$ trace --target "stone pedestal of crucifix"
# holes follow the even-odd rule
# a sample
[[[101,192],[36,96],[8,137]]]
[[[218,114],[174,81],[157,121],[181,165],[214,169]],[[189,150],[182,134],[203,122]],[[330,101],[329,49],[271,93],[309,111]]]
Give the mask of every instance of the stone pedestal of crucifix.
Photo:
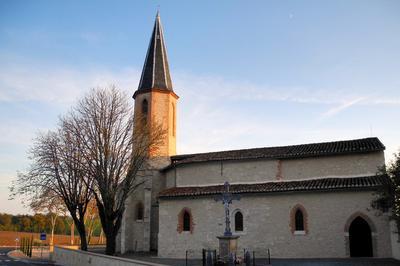
[[[229,261],[229,256],[232,254],[236,254],[237,250],[239,236],[234,236],[231,231],[230,224],[230,215],[229,206],[233,200],[240,200],[240,195],[235,195],[230,192],[230,184],[227,182],[225,182],[224,187],[224,192],[216,197],[215,201],[222,201],[225,211],[225,231],[223,236],[216,236],[219,240],[219,254],[221,259],[226,263]]]

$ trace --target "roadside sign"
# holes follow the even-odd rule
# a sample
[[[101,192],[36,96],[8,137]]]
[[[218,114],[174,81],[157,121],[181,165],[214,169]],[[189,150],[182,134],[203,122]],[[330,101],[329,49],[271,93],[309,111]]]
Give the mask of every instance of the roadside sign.
[[[46,240],[46,233],[41,233],[40,236],[40,240]]]

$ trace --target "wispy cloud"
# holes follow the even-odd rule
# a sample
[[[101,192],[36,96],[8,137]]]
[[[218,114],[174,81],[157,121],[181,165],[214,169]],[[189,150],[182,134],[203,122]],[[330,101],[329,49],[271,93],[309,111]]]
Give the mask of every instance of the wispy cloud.
[[[11,66],[0,66],[0,101],[5,101],[9,102],[18,101],[37,101],[58,104],[70,104],[85,92],[91,88],[99,86],[105,86],[113,84],[124,90],[134,91],[139,77],[139,71],[135,69],[131,68],[120,69],[119,71],[112,71],[104,69],[91,69],[81,70],[70,68],[48,68],[33,66],[13,65]]]
[[[206,100],[210,101],[223,99],[253,101],[270,101],[300,103],[323,104],[338,105],[345,109],[347,104],[356,101],[352,104],[373,105],[400,105],[400,95],[391,93],[379,93],[383,90],[369,90],[366,97],[366,90],[357,90],[346,88],[316,88],[304,86],[295,86],[287,87],[273,86],[266,84],[256,84],[240,80],[227,80],[220,77],[212,76],[199,76],[180,72],[174,74],[176,88],[183,88],[182,91],[187,96],[194,96],[201,100]]]
[[[359,97],[361,98],[354,99],[343,103],[338,106],[332,108],[322,114],[321,117],[324,118],[331,117],[338,114],[338,113],[342,112],[347,109],[357,104],[366,99],[365,97]]]
[[[16,64],[0,65],[0,101],[16,101],[31,100],[63,104],[69,104],[90,88],[100,86],[115,84],[121,88],[133,93],[137,86],[140,75],[140,68],[126,68],[114,70],[99,67],[95,68],[77,69],[70,67],[60,67],[42,66],[38,64]],[[326,112],[323,116],[331,116],[355,104],[370,105],[400,105],[400,95],[382,95],[375,93],[370,93],[367,97],[359,93],[349,93],[350,89],[338,88],[314,88],[303,86],[281,87],[259,84],[238,80],[228,80],[215,76],[200,76],[178,71],[174,74],[173,79],[177,92],[187,98],[195,98],[199,101],[218,101],[222,99],[253,101],[277,101],[299,103],[332,104],[340,105]]]

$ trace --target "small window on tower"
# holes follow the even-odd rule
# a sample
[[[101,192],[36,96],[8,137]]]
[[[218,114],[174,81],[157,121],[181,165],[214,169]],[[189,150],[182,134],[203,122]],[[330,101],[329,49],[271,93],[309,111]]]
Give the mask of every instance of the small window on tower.
[[[144,99],[142,103],[142,114],[146,116],[148,112],[148,103],[146,99]]]
[[[142,102],[141,108],[143,120],[144,123],[147,123],[148,106],[148,102],[145,98]]]

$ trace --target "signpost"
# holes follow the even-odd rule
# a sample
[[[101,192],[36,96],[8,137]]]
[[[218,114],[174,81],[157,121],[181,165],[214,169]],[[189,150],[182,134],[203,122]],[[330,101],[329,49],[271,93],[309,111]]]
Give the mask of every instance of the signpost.
[[[46,234],[47,233],[44,232],[40,233],[40,239],[41,241],[45,241],[46,239]],[[42,259],[43,251],[43,246],[41,242],[41,257]]]

